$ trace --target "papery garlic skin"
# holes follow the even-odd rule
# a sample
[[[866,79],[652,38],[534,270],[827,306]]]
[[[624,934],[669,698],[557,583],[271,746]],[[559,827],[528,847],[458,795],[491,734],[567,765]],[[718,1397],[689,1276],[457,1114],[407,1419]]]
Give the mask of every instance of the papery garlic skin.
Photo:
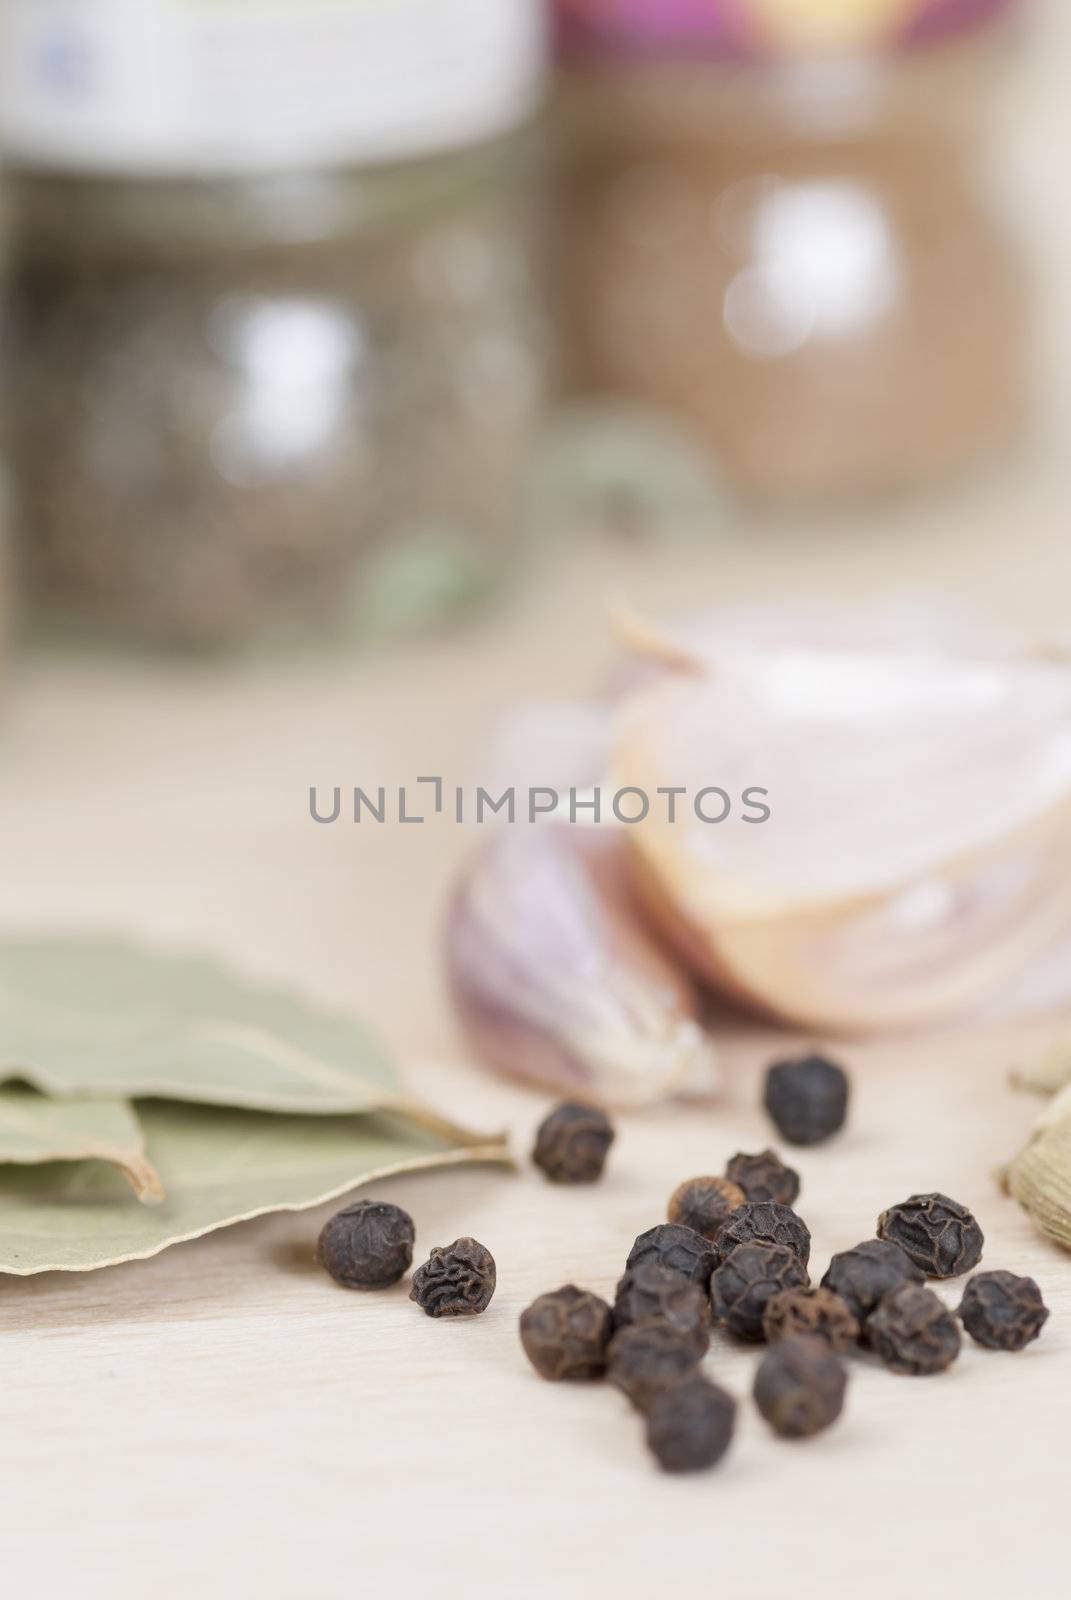
[[[629,892],[623,842],[618,828],[546,823],[539,826],[514,825],[497,830],[473,862],[452,900],[446,931],[446,966],[459,1020],[478,1055],[490,1066],[546,1089],[614,1106],[646,1104],[674,1091],[710,1092],[717,1083],[712,1044],[699,1025],[696,991],[640,924]]]
[[[753,827],[738,817],[708,826],[684,809],[674,823],[655,813],[627,831],[635,880],[650,912],[693,970],[726,994],[808,1028],[853,1032],[917,1025],[953,1017],[990,997],[1071,932],[1071,672],[1065,664],[1004,657],[992,660],[906,650],[784,645],[755,652],[736,644],[711,666],[668,677],[624,706],[611,758],[609,782],[654,791],[659,784],[718,785],[732,793],[757,783],[769,790],[770,821]]]
[[[964,661],[1071,659],[1071,647],[1056,638],[1039,644],[943,598],[926,595],[895,594],[860,611],[792,601],[735,606],[731,610],[688,613],[668,621],[650,619],[619,598],[610,608],[612,632],[631,657],[670,669],[714,673],[736,658],[796,650],[894,655],[902,659],[933,662],[957,658]]]

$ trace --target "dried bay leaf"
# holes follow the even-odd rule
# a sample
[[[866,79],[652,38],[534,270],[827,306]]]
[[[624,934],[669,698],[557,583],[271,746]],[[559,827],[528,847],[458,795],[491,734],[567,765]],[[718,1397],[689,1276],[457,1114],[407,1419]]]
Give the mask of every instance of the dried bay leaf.
[[[27,1275],[50,1270],[83,1271],[149,1257],[172,1245],[269,1212],[310,1208],[373,1179],[419,1168],[470,1162],[510,1163],[508,1150],[502,1137],[477,1135],[443,1121],[433,1129],[390,1114],[307,1117],[148,1100],[139,1106],[145,1137],[166,1192],[162,1204],[150,1208],[134,1205],[119,1174],[97,1163],[0,1168],[0,1273]]]
[[[263,1110],[327,1115],[396,1106],[421,1116],[398,1092],[392,1062],[361,1024],[350,1017],[326,1011],[280,989],[250,982],[207,958],[163,953],[111,938],[40,938],[0,939],[0,1082],[18,1077],[55,1096],[161,1097]]]
[[[168,1246],[267,1212],[313,1206],[374,1177],[425,1166],[472,1161],[510,1161],[503,1139],[474,1134],[404,1099],[389,1059],[352,1018],[322,1011],[283,991],[244,980],[208,959],[159,953],[110,939],[0,939],[0,1080],[24,1080],[0,1093],[12,1113],[7,1137],[11,1164],[0,1167],[0,1271],[20,1275],[49,1270],[81,1271],[154,1255]],[[88,1156],[113,1160],[133,1177],[136,1139],[146,1188],[163,1186],[167,1196],[151,1212],[134,1204],[119,1172]],[[22,1115],[30,1104],[27,1082],[56,1100],[36,1098],[36,1113],[51,1123],[38,1129],[34,1166],[26,1163],[35,1137]]]
[[[10,1084],[0,1089],[0,1163],[23,1165],[90,1160],[105,1161],[119,1170],[131,1185],[139,1199],[148,1202],[160,1200],[163,1194],[160,1180],[146,1154],[142,1129],[135,1110],[126,1100],[52,1100],[26,1085]]]

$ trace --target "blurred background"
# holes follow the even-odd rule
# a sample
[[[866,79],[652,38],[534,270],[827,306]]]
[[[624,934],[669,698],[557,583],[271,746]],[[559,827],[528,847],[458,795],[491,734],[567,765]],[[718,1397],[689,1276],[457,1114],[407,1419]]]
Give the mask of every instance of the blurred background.
[[[0,711],[0,869],[8,923],[114,927],[211,947],[365,1010],[405,1052],[441,1050],[445,1025],[434,949],[443,893],[466,841],[443,820],[418,829],[317,828],[308,821],[308,786],[497,778],[489,730],[550,698],[593,693],[613,670],[604,605],[612,594],[657,611],[804,599],[849,609],[897,595],[964,603],[1043,637],[1066,632],[1071,488],[1071,228],[1066,159],[1071,18],[1055,0],[170,0],[0,0],[0,153],[3,163],[3,705]]]

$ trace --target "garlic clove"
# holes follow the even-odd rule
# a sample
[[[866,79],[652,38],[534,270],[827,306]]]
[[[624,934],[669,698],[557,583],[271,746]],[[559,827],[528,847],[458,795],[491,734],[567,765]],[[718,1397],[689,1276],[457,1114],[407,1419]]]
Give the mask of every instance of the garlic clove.
[[[611,679],[610,689],[618,701],[646,689],[668,673],[708,676],[756,655],[801,648],[819,652],[850,649],[871,651],[880,647],[925,657],[956,655],[987,658],[1024,654],[1023,642],[982,624],[957,608],[943,603],[905,599],[888,601],[862,615],[840,613],[817,607],[766,604],[738,607],[726,612],[700,612],[666,623],[651,621],[619,594],[608,601],[608,618],[612,634],[626,655]]]
[[[514,704],[491,727],[481,758],[484,785],[493,795],[514,787],[517,791],[545,787],[565,792],[572,788],[590,788],[598,783],[606,766],[613,708],[611,699],[590,698],[578,700],[535,699]]]
[[[910,1025],[952,1016],[1013,981],[1071,930],[1071,673],[1065,663],[1004,656],[991,660],[956,652],[787,645],[762,650],[726,649],[716,669],[672,675],[625,704],[609,764],[611,786],[683,784],[693,793],[712,783],[735,795],[756,784],[768,790],[773,816],[758,827],[735,815],[721,825],[704,824],[686,807],[673,823],[655,811],[627,832],[641,896],[693,969],[733,996],[810,1027],[853,1031]]]
[[[692,613],[667,621],[652,621],[618,595],[608,607],[612,635],[634,661],[680,672],[714,673],[735,658],[799,649],[822,653],[852,650],[940,661],[949,658],[988,661],[1024,659],[1055,662],[1071,660],[1071,637],[1037,640],[982,619],[957,604],[927,596],[902,594],[860,611],[847,612],[816,604],[766,602]]]
[[[617,829],[550,823],[537,827],[509,826],[497,831],[472,864],[455,895],[448,918],[446,948],[448,978],[458,1016],[479,1057],[505,1073],[556,1091],[612,1105],[644,1104],[672,1091],[709,1092],[717,1084],[711,1043],[699,1025],[697,996],[691,985],[639,924],[629,892],[623,842]]]
[[[1061,936],[1048,945],[1026,969],[1018,974],[1013,981],[988,994],[972,1010],[972,1017],[978,1021],[1003,1022],[1067,1011],[1071,1004],[1071,929],[1067,929]]]

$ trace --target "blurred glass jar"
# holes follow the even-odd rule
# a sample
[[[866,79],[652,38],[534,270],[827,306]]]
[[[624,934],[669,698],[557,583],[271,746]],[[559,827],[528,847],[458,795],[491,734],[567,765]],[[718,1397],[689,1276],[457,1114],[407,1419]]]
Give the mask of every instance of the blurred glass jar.
[[[887,490],[934,477],[989,452],[1013,436],[1025,407],[1025,301],[1022,262],[987,192],[979,117],[1008,39],[995,14],[1013,10],[1015,0],[826,0],[803,7],[784,0],[682,0],[660,7],[647,0],[559,0],[563,56],[562,113],[569,135],[561,277],[576,388],[629,395],[666,408],[706,437],[730,482],[746,495],[787,500]]]
[[[464,606],[506,562],[515,481],[543,395],[551,345],[544,308],[537,134],[528,122],[543,89],[545,39],[538,0],[317,0],[190,6],[183,0],[97,0],[91,8],[53,0],[8,0],[0,17],[0,136],[15,167],[14,388],[10,429],[30,599],[61,617],[108,624],[157,643],[202,647],[418,624]]]

